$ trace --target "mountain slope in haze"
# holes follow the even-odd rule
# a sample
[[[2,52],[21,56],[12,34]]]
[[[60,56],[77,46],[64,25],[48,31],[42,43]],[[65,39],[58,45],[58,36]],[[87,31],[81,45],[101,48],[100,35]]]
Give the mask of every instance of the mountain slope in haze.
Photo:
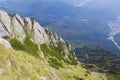
[[[73,51],[70,51],[66,45],[64,40],[56,35],[57,34],[53,34],[47,27],[46,29],[40,26],[36,21],[32,20],[28,17],[22,18],[17,14],[8,15],[5,11],[0,10],[0,79],[3,80],[24,80],[22,79],[29,80],[75,80],[116,80],[120,79],[119,76],[119,74],[108,74],[108,75],[101,73],[91,72],[86,69],[81,67],[80,63],[78,63]]]

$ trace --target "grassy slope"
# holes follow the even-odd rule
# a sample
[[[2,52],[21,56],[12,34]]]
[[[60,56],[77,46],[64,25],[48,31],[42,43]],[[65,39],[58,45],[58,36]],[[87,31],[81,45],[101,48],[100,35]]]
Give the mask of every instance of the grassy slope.
[[[75,66],[63,64],[64,68],[56,69],[52,68],[48,63],[46,60],[36,58],[33,56],[29,54],[22,51],[18,51],[11,49],[7,49],[2,45],[0,45],[0,80],[106,80],[108,79],[107,78],[104,74],[100,74],[92,72],[90,72],[80,66]],[[114,79],[113,77],[109,77],[111,78],[107,80],[119,80],[120,79]]]

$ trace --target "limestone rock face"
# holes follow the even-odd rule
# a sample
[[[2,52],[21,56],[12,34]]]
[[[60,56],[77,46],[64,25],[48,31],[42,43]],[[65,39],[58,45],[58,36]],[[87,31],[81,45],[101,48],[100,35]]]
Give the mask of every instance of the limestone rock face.
[[[52,44],[52,45],[57,47],[57,43],[60,41],[64,42],[64,40],[63,40],[56,35],[51,32],[51,35],[47,34],[44,28],[40,26],[40,24],[35,21],[32,20],[28,17],[23,18],[23,19],[17,14],[12,15],[8,15],[5,11],[0,10],[0,37],[8,36],[8,37],[12,38],[16,38],[21,41],[23,41],[29,34],[31,37],[31,39],[39,45],[41,44],[48,43]]]
[[[46,33],[44,29],[45,28],[42,28],[39,24],[39,22],[38,24],[35,20],[34,22],[34,26],[33,24],[34,32],[34,40],[39,44],[47,43],[48,42],[48,38]]]
[[[3,26],[4,26],[0,21],[0,37],[9,36],[11,36],[9,34]]]
[[[10,15],[9,15],[5,12],[1,10],[0,11],[0,38],[1,36],[0,41],[1,39],[0,43],[4,44],[5,46],[9,48],[11,47],[9,43],[10,42],[8,42],[4,39],[1,37],[8,38],[15,38],[22,42],[23,42],[26,37],[29,37],[30,39],[31,40],[37,44],[39,49],[39,51],[41,51],[40,46],[42,44],[51,45],[57,47],[61,45],[63,48],[64,46],[63,51],[63,52],[60,53],[63,53],[64,51],[65,54],[64,58],[66,59],[70,59],[68,58],[69,52],[68,48],[67,48],[64,40],[60,37],[59,37],[51,31],[48,29],[41,27],[40,24],[35,21],[30,19],[29,17],[21,18],[18,14]],[[42,53],[41,55],[43,59],[44,57],[44,53],[40,52]]]
[[[11,20],[7,13],[1,10],[0,11],[0,37],[6,36],[10,36],[12,31],[11,30]]]
[[[26,42],[27,39],[29,43],[26,44],[32,43],[32,45],[28,45],[31,49],[31,47],[34,48],[32,47],[36,48],[34,50],[38,52],[40,54],[36,54],[39,56],[44,59],[44,58],[48,58],[51,59],[53,57],[57,59],[59,58],[59,60],[63,62],[67,62],[73,64],[73,63],[76,64],[75,62],[76,62],[72,53],[70,50],[70,47],[68,48],[64,40],[56,34],[54,34],[51,30],[41,27],[39,23],[34,20],[32,20],[28,17],[22,18],[17,14],[11,15],[9,15],[5,12],[1,10],[0,11],[0,44],[6,45],[4,46],[8,48],[14,48],[12,44],[12,47],[11,46],[9,42],[7,42],[14,38],[21,42],[23,44],[27,43]],[[55,77],[56,77],[55,72],[51,70],[51,74]],[[46,53],[45,49],[48,49],[49,52]],[[17,44],[13,42],[16,45],[20,45],[18,44]],[[19,71],[21,70],[19,67]],[[11,61],[7,62],[10,63],[10,62]],[[58,53],[58,57],[57,55]],[[31,41],[33,42],[30,42]]]
[[[48,29],[45,30],[42,26],[41,28],[40,24],[33,20],[32,20],[28,17],[22,18],[17,14],[12,15],[8,15],[5,11],[0,10],[0,37],[4,37],[6,36],[10,38],[16,38],[21,41],[22,41],[29,35],[31,37],[31,41],[32,40],[39,45],[41,44],[48,43],[52,45],[57,47],[57,46],[59,42],[64,42],[65,44],[65,41],[60,37],[59,37],[55,34],[49,30]],[[47,33],[46,31],[47,30]]]
[[[24,22],[21,17],[17,14],[12,16],[10,16],[4,11],[0,10],[0,37],[8,36],[12,38],[16,38],[22,41],[25,37],[25,33],[23,29],[24,23]]]
[[[6,48],[11,48],[11,47],[10,43],[6,40],[2,38],[0,38],[0,44],[4,45]]]
[[[33,25],[32,27],[32,22],[30,18],[29,17],[25,17],[24,20],[24,21],[27,26],[29,30],[33,30],[32,29]]]
[[[57,43],[59,42],[59,38],[58,35],[52,32],[47,28],[45,28],[45,30],[49,39],[50,44],[57,47],[58,46]]]
[[[13,37],[14,37],[20,40],[20,41],[24,40],[26,36],[25,35],[24,28],[23,30],[24,24],[24,23],[22,19],[19,15],[15,15],[12,20],[13,32]]]
[[[57,44],[59,40],[58,41],[58,36],[55,34],[54,36],[53,32],[50,38],[51,45],[56,46],[57,48]]]
[[[22,18],[17,14],[16,13],[15,17],[17,21],[18,21],[21,26],[24,26],[24,22]]]

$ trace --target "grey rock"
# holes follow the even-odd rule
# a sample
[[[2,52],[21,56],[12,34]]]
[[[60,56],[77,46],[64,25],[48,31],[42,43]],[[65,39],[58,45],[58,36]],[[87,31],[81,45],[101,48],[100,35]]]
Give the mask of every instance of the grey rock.
[[[20,40],[21,41],[23,41],[24,40],[26,36],[23,28],[24,24],[23,20],[22,19],[19,15],[16,14],[13,18],[12,20],[13,28],[13,39],[14,37]]]
[[[7,13],[5,11],[1,10],[0,11],[0,37],[6,36],[10,36],[11,32],[12,32],[11,29],[11,20]]]
[[[2,38],[0,38],[0,44],[4,45],[6,48],[12,48],[9,42],[6,40]]]
[[[34,40],[39,44],[43,44],[48,42],[48,38],[46,33],[44,29],[45,28],[42,28],[39,24],[39,22],[38,24],[35,20],[34,22],[34,26],[33,24],[34,32]]]
[[[29,30],[32,30],[32,22],[30,18],[29,17],[25,17],[24,20],[24,22],[27,26]]]

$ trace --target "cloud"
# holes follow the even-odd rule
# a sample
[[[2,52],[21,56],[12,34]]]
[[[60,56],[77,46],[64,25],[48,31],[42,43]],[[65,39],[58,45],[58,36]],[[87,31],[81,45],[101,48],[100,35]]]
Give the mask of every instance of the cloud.
[[[91,1],[93,0],[77,0],[75,1],[74,2],[74,6],[79,7],[81,7],[85,5]]]
[[[50,2],[61,2],[72,5],[77,7],[81,7],[94,0],[51,0]],[[48,2],[47,0],[43,0],[46,2],[47,1]]]
[[[66,2],[72,5],[77,7],[81,7],[92,1],[93,0],[63,0]]]

